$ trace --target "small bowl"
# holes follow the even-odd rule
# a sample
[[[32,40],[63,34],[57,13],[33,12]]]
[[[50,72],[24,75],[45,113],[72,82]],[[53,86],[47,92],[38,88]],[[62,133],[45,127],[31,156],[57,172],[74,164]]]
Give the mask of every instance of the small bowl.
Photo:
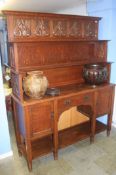
[[[99,85],[103,83],[106,83],[108,80],[108,76],[107,63],[97,63],[93,64],[88,64],[84,65],[83,72],[83,76],[85,80],[85,82],[91,85]]]
[[[55,96],[61,95],[60,94],[60,89],[56,88],[47,88],[46,95]]]

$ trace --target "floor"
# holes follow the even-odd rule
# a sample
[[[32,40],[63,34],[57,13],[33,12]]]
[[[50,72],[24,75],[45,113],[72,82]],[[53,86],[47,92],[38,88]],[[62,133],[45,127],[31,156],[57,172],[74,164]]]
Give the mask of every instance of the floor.
[[[8,174],[17,175],[116,175],[116,128],[112,128],[111,134],[110,137],[106,137],[106,132],[102,132],[102,133],[96,135],[94,144],[90,144],[88,139],[78,142],[73,145],[60,150],[59,153],[59,159],[56,161],[53,160],[53,155],[51,154],[48,155],[34,160],[33,163],[33,168],[32,172],[29,172],[27,166],[25,159],[23,157],[19,157],[17,150],[15,138],[13,125],[12,124],[12,120],[9,121],[10,133],[11,137],[12,149],[14,154],[13,156],[6,159],[0,160],[0,175],[10,175]]]

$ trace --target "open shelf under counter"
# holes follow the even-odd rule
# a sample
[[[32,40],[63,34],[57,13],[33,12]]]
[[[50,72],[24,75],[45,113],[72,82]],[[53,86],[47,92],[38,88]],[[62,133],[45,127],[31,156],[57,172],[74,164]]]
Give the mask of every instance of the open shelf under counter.
[[[90,122],[85,122],[87,123],[81,124],[70,128],[64,129],[66,130],[59,131],[59,149],[63,148],[67,146],[75,143],[82,140],[90,137]],[[49,136],[41,138],[42,139],[35,140],[31,142],[32,144],[32,154],[33,158],[37,158],[36,157],[45,155],[50,153],[53,152],[52,135],[49,135]],[[100,133],[101,132],[106,130],[107,126],[101,122],[97,121],[96,124],[96,134]]]

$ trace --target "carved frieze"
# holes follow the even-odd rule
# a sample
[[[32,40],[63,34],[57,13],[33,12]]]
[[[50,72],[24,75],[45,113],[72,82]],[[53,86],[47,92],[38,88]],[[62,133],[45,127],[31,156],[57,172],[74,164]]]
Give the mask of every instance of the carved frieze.
[[[7,11],[3,11],[3,13],[7,16],[8,38],[9,42],[18,42],[24,41],[22,42],[35,41],[57,41],[61,40],[72,41],[73,39],[77,40],[84,39],[98,39],[98,25],[100,18],[98,17],[89,17],[74,15],[68,15],[40,13],[17,12]]]
[[[67,34],[67,21],[65,20],[53,20],[53,36],[66,36]]]
[[[96,25],[97,21],[87,21],[89,22],[85,22],[84,25],[84,37],[87,37],[92,38],[90,37],[95,38],[97,37],[96,29]]]
[[[35,21],[35,29],[34,34],[38,36],[49,36],[50,34],[50,21],[48,19],[44,19],[38,18],[39,19],[35,19],[34,23]]]
[[[30,36],[31,34],[31,23],[30,19],[22,18],[15,18],[14,21],[14,36],[20,37],[21,36]]]
[[[13,28],[12,26],[13,31],[13,35],[10,39],[13,37],[15,38],[13,39],[28,40],[45,40],[58,39],[56,38],[61,39],[61,37],[68,39],[74,38],[77,39],[89,38],[93,39],[97,39],[98,33],[97,35],[98,24],[98,20],[87,20],[72,18],[59,18],[61,17],[54,19],[56,18],[41,16],[33,16],[35,17],[29,16],[14,16],[13,19]]]
[[[78,21],[74,20],[76,21],[70,21],[69,24],[69,36],[79,37],[78,36],[80,37],[82,34],[82,22]]]

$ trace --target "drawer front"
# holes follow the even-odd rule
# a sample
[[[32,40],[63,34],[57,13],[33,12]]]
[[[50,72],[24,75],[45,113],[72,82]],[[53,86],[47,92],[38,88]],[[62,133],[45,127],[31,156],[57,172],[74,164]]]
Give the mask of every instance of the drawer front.
[[[86,105],[86,104],[89,105],[89,104],[92,105],[93,104],[93,100],[94,94],[92,93],[86,93],[78,95],[65,98],[62,99],[58,101],[58,109],[59,113],[61,113],[66,110],[73,106]]]
[[[52,132],[53,120],[53,103],[51,102],[47,102],[39,104],[38,104],[31,106],[30,111],[30,122],[31,136],[36,136],[40,137],[46,135],[47,135]]]

